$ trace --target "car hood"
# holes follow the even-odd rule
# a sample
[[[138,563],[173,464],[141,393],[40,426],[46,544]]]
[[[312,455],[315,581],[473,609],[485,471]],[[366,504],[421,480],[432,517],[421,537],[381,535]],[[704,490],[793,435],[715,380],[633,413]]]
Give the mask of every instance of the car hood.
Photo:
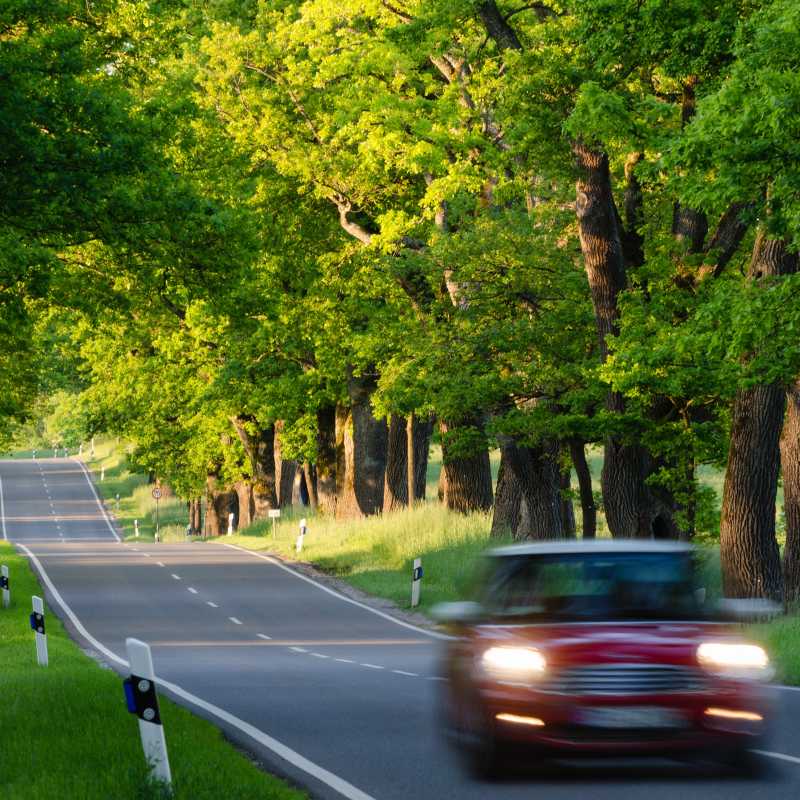
[[[478,632],[481,646],[533,646],[542,650],[551,666],[568,665],[625,663],[696,664],[696,649],[700,642],[730,636],[731,631],[727,626],[709,622],[665,622],[646,623],[579,623],[556,625],[502,625],[482,626]]]

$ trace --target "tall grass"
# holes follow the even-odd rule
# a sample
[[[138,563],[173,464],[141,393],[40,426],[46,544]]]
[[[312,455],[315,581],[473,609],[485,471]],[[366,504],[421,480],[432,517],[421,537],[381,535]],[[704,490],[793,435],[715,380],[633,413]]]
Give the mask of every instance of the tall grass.
[[[353,585],[369,593],[388,598],[402,607],[409,607],[411,574],[414,559],[421,556],[424,570],[421,599],[422,610],[439,601],[455,598],[464,591],[472,573],[477,556],[489,546],[507,541],[490,538],[491,516],[483,513],[464,515],[452,512],[437,503],[421,503],[410,509],[360,520],[338,521],[320,516],[308,518],[308,529],[300,559],[309,561],[329,574],[344,578]],[[259,522],[232,537],[223,537],[222,541],[254,549],[266,549],[289,558],[296,558],[295,545],[299,530],[299,514],[291,513],[281,518],[273,535],[270,522]]]

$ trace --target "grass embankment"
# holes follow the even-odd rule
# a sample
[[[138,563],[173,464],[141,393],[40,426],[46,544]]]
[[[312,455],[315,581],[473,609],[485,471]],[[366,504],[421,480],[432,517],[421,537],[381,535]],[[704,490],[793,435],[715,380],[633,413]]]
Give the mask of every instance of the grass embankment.
[[[164,796],[149,782],[135,717],[127,712],[120,677],[85,655],[71,639],[53,614],[46,614],[50,666],[43,668],[36,665],[34,635],[28,624],[32,594],[43,594],[26,561],[8,544],[0,543],[0,563],[10,566],[12,607],[0,610],[0,729],[3,733],[0,761],[0,792],[5,800],[76,798],[83,800],[147,800]],[[216,800],[220,797],[287,800],[301,800],[307,796],[262,771],[225,741],[218,728],[163,698],[160,703],[172,770],[175,800]]]

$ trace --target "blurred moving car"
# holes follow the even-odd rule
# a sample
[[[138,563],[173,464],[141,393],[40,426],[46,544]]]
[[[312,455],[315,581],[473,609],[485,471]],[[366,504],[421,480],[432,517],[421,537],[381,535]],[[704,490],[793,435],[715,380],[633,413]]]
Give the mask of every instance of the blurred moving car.
[[[507,754],[520,744],[528,762],[538,755],[704,755],[743,764],[764,733],[768,707],[765,683],[773,676],[768,657],[761,647],[741,640],[733,625],[707,609],[704,589],[696,585],[695,551],[687,544],[632,540],[557,542],[515,545],[490,551],[475,602],[440,604],[434,613],[458,635],[446,645],[443,711],[448,732],[466,755],[475,774],[491,777]]]

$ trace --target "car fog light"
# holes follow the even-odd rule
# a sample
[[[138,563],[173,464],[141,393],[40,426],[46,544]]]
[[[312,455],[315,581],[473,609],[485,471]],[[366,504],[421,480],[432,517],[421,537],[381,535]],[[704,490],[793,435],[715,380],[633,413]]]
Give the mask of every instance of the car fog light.
[[[763,722],[763,717],[759,713],[744,711],[727,709],[712,707],[705,709],[705,715],[718,718],[756,722]]]
[[[507,713],[498,713],[495,718],[500,721],[536,727],[542,727],[545,725],[544,721],[538,718],[518,715]]]

